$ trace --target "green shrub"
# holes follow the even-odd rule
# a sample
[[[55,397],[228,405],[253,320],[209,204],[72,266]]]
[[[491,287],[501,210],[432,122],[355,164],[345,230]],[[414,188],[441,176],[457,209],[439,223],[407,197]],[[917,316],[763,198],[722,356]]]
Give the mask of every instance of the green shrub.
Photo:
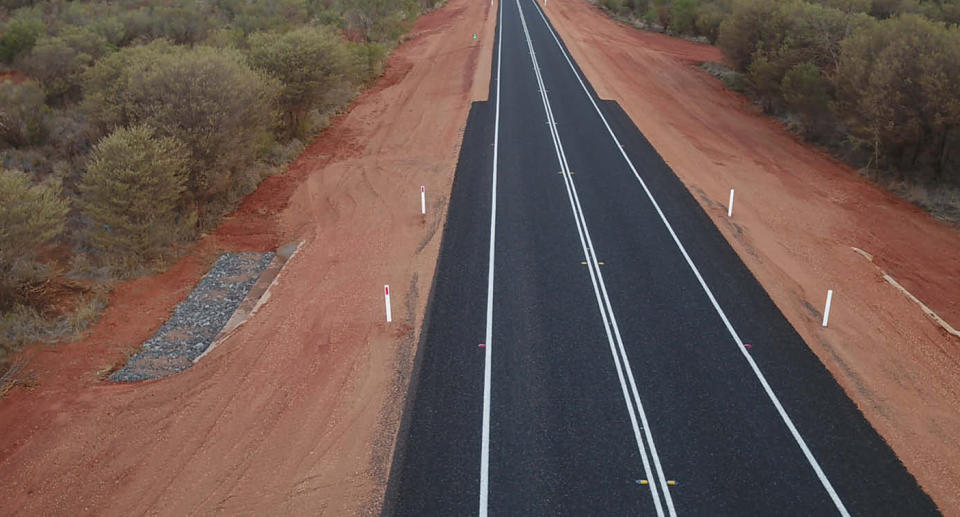
[[[352,56],[353,66],[352,79],[354,83],[360,84],[369,83],[382,75],[384,69],[383,62],[389,50],[385,44],[374,42],[368,42],[366,43],[353,43],[350,48]]]
[[[763,28],[773,16],[776,7],[775,3],[764,0],[737,0],[734,4],[732,13],[719,27],[717,43],[726,57],[737,70],[746,71],[750,64],[763,34]]]
[[[672,25],[675,32],[682,34],[696,34],[696,17],[699,7],[698,0],[674,0],[672,7]]]
[[[0,169],[0,311],[8,310],[17,304],[34,302],[39,294],[38,289],[49,277],[49,269],[35,258],[39,249],[51,243],[63,230],[68,207],[60,198],[61,187],[57,181],[34,186],[28,176],[20,171]]]
[[[697,13],[695,23],[696,33],[707,38],[711,44],[715,44],[718,40],[720,27],[727,14],[721,7],[714,3],[710,2],[701,3]]]
[[[11,81],[0,82],[0,149],[4,146],[23,147],[29,145],[38,145],[43,143],[49,134],[50,112],[44,101],[45,96],[43,91],[35,81],[27,81],[18,84]]]
[[[110,265],[129,270],[157,259],[188,231],[195,222],[181,215],[188,172],[188,166],[184,146],[172,137],[155,137],[152,129],[142,125],[126,129],[118,129],[100,141],[95,147],[79,188],[81,193],[81,212],[89,222],[83,241]]]
[[[824,137],[831,130],[828,126],[831,121],[831,105],[833,96],[829,82],[825,80],[819,67],[812,63],[802,63],[792,67],[783,77],[781,88],[788,109],[799,116],[802,124],[804,136],[814,140]]]
[[[230,192],[234,173],[248,166],[271,139],[267,131],[275,124],[279,83],[250,69],[242,56],[232,50],[201,47],[188,49],[158,42],[147,46],[126,49],[99,61],[84,76],[84,108],[92,119],[108,131],[116,127],[145,124],[154,129],[158,136],[173,136],[184,144],[189,158],[188,194],[198,207],[201,227],[215,221],[206,219],[202,211],[204,204]]]
[[[47,95],[48,100],[55,103],[61,101],[79,98],[81,76],[85,68],[108,51],[109,45],[105,38],[89,30],[72,27],[67,27],[62,31],[60,36],[40,38],[35,45],[23,64],[23,68],[29,76],[39,81]]]
[[[39,37],[43,34],[44,26],[39,9],[22,8],[17,10],[0,33],[0,61],[10,64],[17,57],[27,52],[32,48]]]
[[[842,62],[838,76],[839,100],[853,133],[871,146],[876,160],[887,158],[889,164],[901,169],[909,169],[924,165],[933,167],[938,180],[957,181],[957,170],[949,171],[944,168],[949,154],[950,133],[960,128],[960,99],[955,86],[960,83],[960,28],[947,26],[916,15],[904,15],[863,27],[843,42]]]
[[[628,9],[624,0],[600,0],[599,2],[601,6],[605,8],[615,14],[622,14]]]
[[[284,34],[256,33],[249,38],[249,59],[251,66],[279,80],[282,85],[279,98],[280,106],[284,113],[284,130],[288,137],[302,137],[310,130],[305,125],[306,115],[313,109],[325,111],[337,105],[337,99],[332,95],[343,85],[350,82],[351,58],[346,46],[336,32],[327,28],[304,27]]]
[[[349,31],[357,33],[364,41],[393,42],[398,41],[401,35],[409,29],[410,22],[419,12],[419,7],[415,0],[353,0],[342,4],[344,8],[343,15],[345,26]]]
[[[207,16],[196,10],[179,7],[162,7],[155,7],[151,14],[152,24],[152,35],[157,38],[164,38],[179,44],[193,45],[205,39],[211,30],[211,26]]]

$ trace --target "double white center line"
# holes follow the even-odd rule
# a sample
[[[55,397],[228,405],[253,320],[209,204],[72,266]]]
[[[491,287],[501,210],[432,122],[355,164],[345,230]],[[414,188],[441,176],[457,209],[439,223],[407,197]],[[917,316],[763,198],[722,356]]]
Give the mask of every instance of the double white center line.
[[[674,242],[743,356],[807,460],[841,516],[848,517],[850,514],[823,470],[804,440],[762,372],[750,354],[709,287],[645,182],[628,156],[587,87],[552,27],[547,20],[542,9],[533,1],[534,6],[585,94],[602,121],[613,141],[617,146],[622,156],[645,193]]]
[[[591,280],[620,383],[646,476],[650,481],[651,494],[658,516],[664,516],[664,510],[657,484],[659,482],[667,512],[672,516],[676,515],[673,503],[649,426],[606,288],[589,231],[556,125],[547,90],[542,77],[534,48],[519,0],[517,4],[533,68],[541,95],[551,136],[568,195]],[[651,459],[656,472],[656,482],[651,471]]]

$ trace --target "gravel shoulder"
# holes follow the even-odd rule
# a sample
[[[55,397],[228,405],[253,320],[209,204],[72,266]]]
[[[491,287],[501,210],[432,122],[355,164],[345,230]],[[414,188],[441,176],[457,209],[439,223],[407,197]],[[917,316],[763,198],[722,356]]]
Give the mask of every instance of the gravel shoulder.
[[[155,334],[142,345],[142,350],[131,357],[125,366],[110,375],[109,380],[116,382],[132,382],[164,377],[180,372],[192,366],[194,361],[206,351],[231,317],[274,257],[275,253],[244,252],[223,254],[183,302],[176,307],[171,316]]]

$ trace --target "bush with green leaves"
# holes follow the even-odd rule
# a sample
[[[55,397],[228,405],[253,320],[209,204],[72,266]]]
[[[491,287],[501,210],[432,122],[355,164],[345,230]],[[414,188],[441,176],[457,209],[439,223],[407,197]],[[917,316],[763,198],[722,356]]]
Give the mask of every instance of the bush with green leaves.
[[[237,28],[245,35],[260,31],[277,31],[284,32],[298,26],[304,25],[310,21],[310,16],[324,9],[318,2],[299,0],[217,0],[217,6],[231,18],[231,25]]]
[[[822,139],[832,133],[831,126],[834,121],[832,114],[832,107],[833,91],[832,85],[823,75],[822,70],[815,64],[806,62],[795,65],[787,71],[782,80],[781,88],[787,108],[791,112],[797,114],[800,119],[803,135],[812,140]]]
[[[18,304],[27,304],[37,301],[43,284],[49,277],[49,268],[37,259],[38,252],[51,243],[63,231],[69,206],[61,198],[61,186],[54,180],[45,184],[34,184],[28,175],[19,171],[0,168],[0,311],[6,311]]]
[[[199,212],[201,227],[211,222],[201,210],[206,203],[229,194],[234,173],[250,165],[272,140],[268,130],[275,125],[280,86],[277,81],[251,69],[242,55],[232,50],[198,46],[190,49],[159,41],[150,45],[126,49],[102,59],[84,75],[84,108],[89,115],[105,132],[117,127],[145,124],[155,130],[157,135],[175,137],[186,146],[189,163],[187,190]]]
[[[11,64],[17,57],[30,51],[39,37],[44,33],[45,28],[40,9],[23,7],[15,12],[0,31],[0,62]]]
[[[696,19],[699,8],[699,4],[698,0],[673,0],[672,5],[672,29],[676,32],[682,34],[697,34]]]
[[[152,25],[152,36],[158,38],[164,38],[179,44],[193,45],[204,40],[212,29],[208,14],[196,9],[177,7],[157,6],[153,8],[151,15]]]
[[[342,2],[344,23],[348,31],[356,33],[365,41],[390,42],[396,42],[404,32],[408,31],[412,21],[419,12],[420,8],[416,0],[352,0]]]
[[[719,36],[719,31],[720,27],[728,13],[719,5],[713,2],[704,2],[699,5],[694,22],[695,28],[695,32],[699,35],[706,37],[711,44],[716,44]]]
[[[351,73],[352,62],[350,52],[338,33],[330,28],[303,27],[283,34],[271,33],[259,33],[249,36],[249,63],[255,68],[280,81],[282,85],[278,102],[284,114],[283,128],[288,137],[302,137],[310,131],[305,122],[310,111],[315,109],[324,112],[338,105],[340,100],[335,94],[345,87],[352,88]]]
[[[960,169],[954,162],[951,170],[946,166],[954,159],[949,144],[953,135],[960,130],[960,97],[957,93],[957,86],[960,82],[960,28],[928,20],[920,16],[908,14],[863,27],[844,41],[838,76],[839,100],[854,134],[868,143],[878,161],[885,158],[890,164],[901,169],[908,169],[921,165],[929,165],[934,171],[936,180],[960,183]]]
[[[188,235],[194,223],[189,217],[181,215],[188,176],[188,162],[183,144],[171,137],[157,137],[152,129],[144,125],[118,129],[100,141],[95,147],[79,187],[81,212],[88,223],[83,240],[104,262],[117,268],[119,272],[132,270],[163,256],[173,243]]]
[[[42,85],[50,102],[54,103],[78,99],[80,92],[80,82],[83,71],[97,59],[108,52],[109,44],[104,37],[90,30],[68,26],[57,36],[40,38],[22,64],[23,70]]]
[[[45,95],[41,87],[35,81],[27,81],[19,83],[11,81],[1,81],[0,86],[0,149],[6,146],[17,147],[42,144],[49,134],[50,110],[45,104]]]

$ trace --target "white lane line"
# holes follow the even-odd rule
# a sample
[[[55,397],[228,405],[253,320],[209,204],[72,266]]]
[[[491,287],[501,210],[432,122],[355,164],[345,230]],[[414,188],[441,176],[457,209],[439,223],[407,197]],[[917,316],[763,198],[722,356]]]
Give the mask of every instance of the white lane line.
[[[636,440],[642,459],[647,478],[654,480],[647,455],[624,377],[624,368],[630,383],[631,389],[644,429],[644,434],[650,446],[650,451],[660,479],[670,516],[676,515],[652,436],[619,332],[596,255],[575,186],[556,125],[548,95],[521,7],[518,0],[517,4],[528,45],[528,49],[544,106],[557,157],[561,168],[585,257],[590,265],[589,272],[611,350]],[[649,484],[658,516],[664,515],[657,488],[657,482]],[[611,324],[616,338],[616,347],[611,332]],[[619,356],[617,351],[619,345]]]
[[[680,251],[735,342],[763,387],[765,391],[835,505],[839,513],[846,517],[849,513],[807,445],[770,386],[765,377],[749,353],[696,266],[676,234],[656,200],[624,150],[621,144],[585,84],[553,29],[546,19],[544,13],[534,1],[537,10],[578,81],[634,175],[639,182]]]
[[[488,269],[486,324],[485,337],[485,349],[483,403],[479,512],[480,517],[486,517],[488,512],[489,455],[490,419],[491,395],[491,374],[493,343],[492,335],[493,323],[494,258],[496,234],[496,206],[499,129],[500,87],[502,44],[502,6],[498,5],[499,17],[498,22],[497,55],[495,125],[492,176],[492,191]]]

